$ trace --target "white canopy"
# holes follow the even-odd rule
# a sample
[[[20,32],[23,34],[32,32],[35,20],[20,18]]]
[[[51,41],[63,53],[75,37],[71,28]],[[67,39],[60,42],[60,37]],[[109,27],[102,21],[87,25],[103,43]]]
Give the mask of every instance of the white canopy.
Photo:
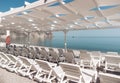
[[[11,8],[11,10],[7,12],[1,13],[0,14],[0,29],[20,30],[25,31],[54,31],[65,30],[69,30],[88,29],[94,29],[113,28],[119,28],[120,26],[120,0],[47,0],[45,4],[44,0],[38,0],[37,2],[31,3],[25,2],[26,5],[22,7],[16,8]]]

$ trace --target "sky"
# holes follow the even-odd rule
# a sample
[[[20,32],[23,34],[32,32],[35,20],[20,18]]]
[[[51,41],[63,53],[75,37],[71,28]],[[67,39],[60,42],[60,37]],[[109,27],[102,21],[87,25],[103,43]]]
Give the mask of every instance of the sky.
[[[33,2],[38,1],[36,0],[0,0],[0,12],[5,12],[10,10],[10,8],[14,8],[18,7],[23,6],[25,1],[32,3]]]
[[[79,34],[82,36],[112,36],[112,37],[116,36],[120,36],[120,29],[106,29],[102,30],[86,30],[76,31],[78,32],[74,31],[68,33],[70,36],[72,32],[72,35]],[[0,0],[0,12],[5,12],[10,10],[10,8],[14,8],[18,7],[23,6],[25,1],[32,3],[33,2],[38,1],[36,0]],[[63,32],[59,32],[55,34],[59,35],[58,36]]]

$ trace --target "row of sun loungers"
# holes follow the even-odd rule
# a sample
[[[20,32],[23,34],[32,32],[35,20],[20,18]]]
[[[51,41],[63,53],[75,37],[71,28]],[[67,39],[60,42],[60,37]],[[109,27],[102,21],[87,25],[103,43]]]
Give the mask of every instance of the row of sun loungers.
[[[104,65],[104,69],[107,73],[107,71],[115,71],[120,72],[120,56],[118,56],[115,52],[115,54],[111,52],[111,53],[109,52],[103,56],[103,53],[96,51],[89,52],[84,50],[79,51],[67,50],[67,52],[66,53],[64,49],[45,48],[41,47],[42,48],[34,47],[24,48],[24,51],[23,49],[15,47],[17,50],[15,53],[11,52],[0,52],[0,67],[3,68],[7,69],[9,71],[14,72],[20,75],[28,77],[33,80],[40,81],[38,82],[59,83],[64,83],[72,81],[74,82],[81,83],[85,83],[96,82],[97,77],[102,75],[104,74],[99,74],[98,76],[98,72],[96,69],[100,68],[102,64],[103,67]],[[120,82],[120,79],[119,78],[116,80]],[[9,51],[11,50],[10,48]],[[103,77],[102,80],[104,79]],[[119,82],[114,82],[117,83]],[[103,83],[102,81],[101,83]],[[113,56],[114,55],[116,56]]]
[[[65,83],[71,81],[69,80],[76,82],[82,83],[82,82],[86,83],[90,83],[90,82],[94,81],[96,73],[95,71],[91,70],[81,69],[79,65],[75,64],[66,63],[62,62],[58,65],[55,63],[51,63],[47,61],[35,59],[36,60],[29,59],[25,57],[20,56],[16,57],[12,56],[14,55],[9,55],[9,56],[3,53],[1,56],[2,57],[6,59],[6,62],[5,63],[1,63],[0,66],[3,68],[5,68],[10,71],[14,72],[23,76],[26,76],[30,78],[31,79],[32,79],[36,80],[40,82],[44,82],[53,83],[52,81],[55,81],[55,83]]]
[[[40,59],[45,60],[51,62],[57,63],[62,62],[66,62],[70,63],[79,64],[83,67],[89,67],[94,68],[98,67],[102,64],[105,63],[106,68],[104,69],[107,69],[109,65],[108,63],[116,64],[119,65],[119,58],[118,53],[114,52],[109,52],[104,56],[102,55],[104,54],[99,51],[95,51],[89,52],[85,50],[78,51],[74,50],[75,51],[68,49],[66,53],[64,49],[45,48],[33,47],[28,48],[24,47],[22,48],[18,48],[14,47],[16,48],[12,48],[6,53],[12,54],[16,56],[22,56],[27,57],[31,59],[38,59],[42,60]],[[114,61],[111,60],[113,58],[116,58],[114,57],[118,57],[118,60],[115,60],[113,59]],[[111,57],[111,59],[109,58]]]
[[[87,67],[88,66],[92,67],[101,66],[99,65],[105,61],[105,60],[105,56],[107,60],[107,55],[108,56],[118,56],[118,53],[114,52],[108,52],[104,57],[103,54],[101,52],[97,51],[87,52],[89,51],[83,50],[79,51],[67,50],[67,52],[66,52],[62,49],[45,48],[32,47],[28,48],[24,47],[24,49],[23,47],[21,52],[19,48],[15,50],[18,50],[14,53],[13,53],[13,55],[18,56],[18,55],[26,57],[33,59],[41,59],[46,60],[52,62],[58,63],[64,61],[64,62],[73,63],[80,63],[82,67],[83,66]],[[13,48],[14,49],[13,47],[11,51],[14,52]],[[12,54],[10,51],[7,53],[11,53]],[[106,60],[108,63],[109,61],[108,59],[108,61]],[[116,61],[112,62],[113,63]]]

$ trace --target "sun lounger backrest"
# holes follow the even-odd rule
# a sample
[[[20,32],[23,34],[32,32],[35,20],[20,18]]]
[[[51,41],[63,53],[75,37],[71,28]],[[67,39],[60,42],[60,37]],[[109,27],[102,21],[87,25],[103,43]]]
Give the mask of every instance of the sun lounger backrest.
[[[101,59],[101,52],[99,51],[93,51],[91,52],[90,53],[92,58],[99,60]]]
[[[24,52],[29,53],[30,52],[29,48],[24,47],[23,50]]]
[[[50,50],[53,51],[55,50],[52,48],[48,48],[49,50],[50,52]]]
[[[67,52],[69,52],[73,54],[75,57],[75,55],[72,49],[67,49]]]
[[[47,55],[47,52],[44,50],[40,50],[41,55]]]
[[[2,58],[3,58],[8,61],[10,60],[8,56],[6,54],[2,53],[1,54]]]
[[[64,51],[63,53],[63,49],[59,48],[58,47],[59,55],[59,56],[63,55]]]
[[[27,58],[19,56],[19,57],[24,64],[28,66],[30,66],[31,65],[27,59]]]
[[[14,67],[20,67],[21,65],[21,64],[18,60],[18,58],[10,54],[7,54],[7,55],[10,59],[12,63],[13,66],[13,64],[17,66]]]
[[[0,52],[0,60],[2,58],[2,54],[1,53],[3,52]]]
[[[91,57],[89,53],[80,53],[80,59],[83,60],[91,60]]]
[[[73,50],[75,57],[79,57],[80,53],[81,52],[77,50]]]
[[[49,49],[46,47],[44,47],[44,50],[47,52],[49,52]]]
[[[71,49],[67,49],[67,52],[72,52],[73,54],[73,50]]]
[[[8,49],[6,48],[1,48],[1,50],[0,51],[6,53]]]
[[[65,57],[65,61],[69,63],[75,63],[75,61],[73,53],[69,52],[65,53],[62,55]]]
[[[41,55],[44,59],[45,57],[47,61],[49,58],[49,57],[48,53],[44,50],[40,50]]]
[[[48,53],[48,50],[47,52],[45,48],[42,48],[40,49],[46,53]]]
[[[10,46],[10,51],[13,51],[14,50],[13,46]]]
[[[64,73],[61,67],[59,66],[55,66],[57,67],[52,68],[52,76],[55,76],[60,79]]]
[[[58,55],[59,53],[59,52],[57,48],[54,48],[54,50]]]
[[[108,55],[118,56],[118,52],[107,52],[107,56]]]
[[[60,66],[63,70],[65,74],[68,78],[70,77],[77,78],[81,78],[79,77],[83,74],[81,74],[80,66],[78,65],[66,63],[60,63]]]
[[[30,47],[31,50],[35,50],[35,47]]]
[[[108,63],[115,64],[119,64],[120,62],[120,56],[109,56],[111,55],[107,56],[106,54],[105,59],[105,61]]]
[[[99,57],[100,55],[100,51],[92,51],[91,53],[94,58],[94,56]]]
[[[40,50],[37,46],[36,48],[35,46],[36,52],[40,54]]]
[[[120,76],[109,74],[105,74],[107,73],[103,74],[99,74],[100,82],[101,83],[120,83]]]
[[[28,55],[30,52],[30,50],[28,48],[24,47],[23,46],[21,56],[26,57],[28,57]]]
[[[41,68],[46,71],[48,72],[52,69],[51,68],[48,64],[47,61],[39,60],[35,59],[37,60],[35,60],[40,67]]]
[[[51,56],[53,59],[57,60],[59,57],[55,51],[51,51],[49,52]]]
[[[30,50],[31,55],[30,53],[29,56],[31,59],[35,59],[35,58],[37,54],[35,50],[33,49]]]
[[[83,53],[87,53],[89,51],[84,50],[80,50],[81,55]]]
[[[16,60],[14,56],[9,54],[6,55],[14,62],[16,62]]]
[[[0,52],[0,56],[3,56],[4,53],[2,52]]]

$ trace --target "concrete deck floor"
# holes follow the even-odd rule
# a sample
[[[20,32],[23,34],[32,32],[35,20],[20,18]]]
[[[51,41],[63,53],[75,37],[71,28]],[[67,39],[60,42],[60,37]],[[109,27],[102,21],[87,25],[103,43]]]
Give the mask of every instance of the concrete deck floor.
[[[0,68],[0,83],[39,83],[37,82],[32,80],[26,77],[25,77],[18,75],[15,73],[10,72],[5,69]],[[96,83],[120,83],[120,79],[119,75],[109,74],[102,73],[102,77],[99,77],[101,78],[97,80]],[[68,82],[71,83],[75,83],[73,82]],[[55,81],[54,83],[56,83]]]
[[[0,68],[0,83],[38,83],[35,81],[31,80],[31,79],[20,76],[15,73],[8,72],[7,70]]]

